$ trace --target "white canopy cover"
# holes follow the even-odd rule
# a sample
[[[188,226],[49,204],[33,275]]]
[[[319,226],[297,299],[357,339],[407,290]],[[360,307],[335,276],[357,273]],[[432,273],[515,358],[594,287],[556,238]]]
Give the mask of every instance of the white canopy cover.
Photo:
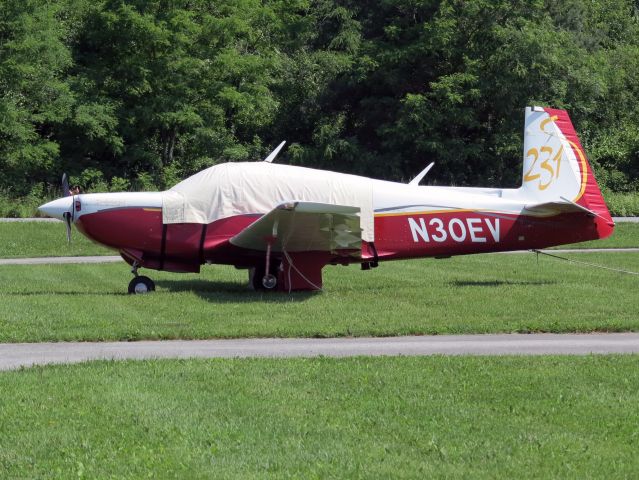
[[[261,162],[239,162],[219,164],[204,170],[188,178],[162,194],[163,206],[163,220],[164,224],[185,223],[207,224],[220,219],[243,214],[266,214],[282,203],[297,201],[311,202],[356,207],[360,208],[360,223],[362,230],[362,239],[370,242],[374,241],[374,227],[372,181],[368,178],[321,170]]]

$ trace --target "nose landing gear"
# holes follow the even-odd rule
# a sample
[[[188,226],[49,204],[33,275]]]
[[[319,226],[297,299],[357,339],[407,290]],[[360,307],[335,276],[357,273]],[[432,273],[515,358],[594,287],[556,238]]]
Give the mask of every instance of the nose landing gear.
[[[129,282],[128,291],[129,294],[143,294],[148,293],[155,290],[155,285],[153,281],[149,277],[143,276],[137,276]]]
[[[133,273],[134,277],[129,284],[128,289],[128,294],[143,294],[151,292],[155,290],[155,284],[150,278],[145,276],[141,276],[137,273],[139,266],[137,262],[134,262],[132,266],[131,272]]]

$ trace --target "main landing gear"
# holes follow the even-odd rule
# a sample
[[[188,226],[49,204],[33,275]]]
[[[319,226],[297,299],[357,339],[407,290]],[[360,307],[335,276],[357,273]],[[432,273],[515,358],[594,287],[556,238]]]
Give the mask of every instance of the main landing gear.
[[[277,285],[277,278],[271,271],[271,252],[272,242],[276,239],[274,238],[269,239],[267,243],[266,259],[265,264],[264,275],[262,278],[262,285],[265,289],[270,290],[274,289]]]
[[[271,247],[275,237],[272,237],[267,240],[267,247],[265,263],[264,265],[259,265],[249,270],[249,282],[253,289],[257,291],[262,290],[272,291],[278,286],[278,279],[277,277],[280,265],[279,262],[271,262]]]
[[[155,290],[155,284],[149,277],[143,276],[138,275],[137,271],[139,266],[135,261],[132,266],[131,272],[133,273],[134,277],[129,284],[128,289],[128,294],[143,294],[151,292]]]

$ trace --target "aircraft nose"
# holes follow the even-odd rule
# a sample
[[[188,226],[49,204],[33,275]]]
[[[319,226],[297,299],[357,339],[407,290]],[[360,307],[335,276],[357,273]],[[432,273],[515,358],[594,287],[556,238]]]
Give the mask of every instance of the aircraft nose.
[[[42,213],[51,217],[57,218],[61,220],[64,220],[63,214],[71,211],[73,204],[73,196],[68,196],[66,197],[62,197],[47,203],[37,208]]]

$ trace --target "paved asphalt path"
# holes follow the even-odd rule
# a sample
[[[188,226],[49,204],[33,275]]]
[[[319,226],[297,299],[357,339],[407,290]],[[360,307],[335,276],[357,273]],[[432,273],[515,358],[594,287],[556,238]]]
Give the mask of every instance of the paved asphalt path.
[[[40,218],[34,217],[32,218],[0,218],[0,223],[17,223],[38,222],[62,222],[61,220],[54,218]]]
[[[86,256],[64,257],[47,257],[25,258],[4,259],[0,259],[0,265],[34,265],[57,264],[74,264],[97,263],[111,263],[123,261],[122,257],[118,255],[119,256]]]
[[[377,338],[293,339],[259,339],[148,341],[130,342],[75,342],[16,344],[0,344],[0,370],[7,370],[30,366],[57,363],[73,363],[103,359],[123,360],[129,359],[178,358],[232,358],[261,357],[276,358],[325,356],[330,357],[371,356],[419,356],[443,354],[448,355],[540,355],[553,354],[570,355],[639,353],[639,333],[604,333],[600,334],[510,334],[422,336]]]

